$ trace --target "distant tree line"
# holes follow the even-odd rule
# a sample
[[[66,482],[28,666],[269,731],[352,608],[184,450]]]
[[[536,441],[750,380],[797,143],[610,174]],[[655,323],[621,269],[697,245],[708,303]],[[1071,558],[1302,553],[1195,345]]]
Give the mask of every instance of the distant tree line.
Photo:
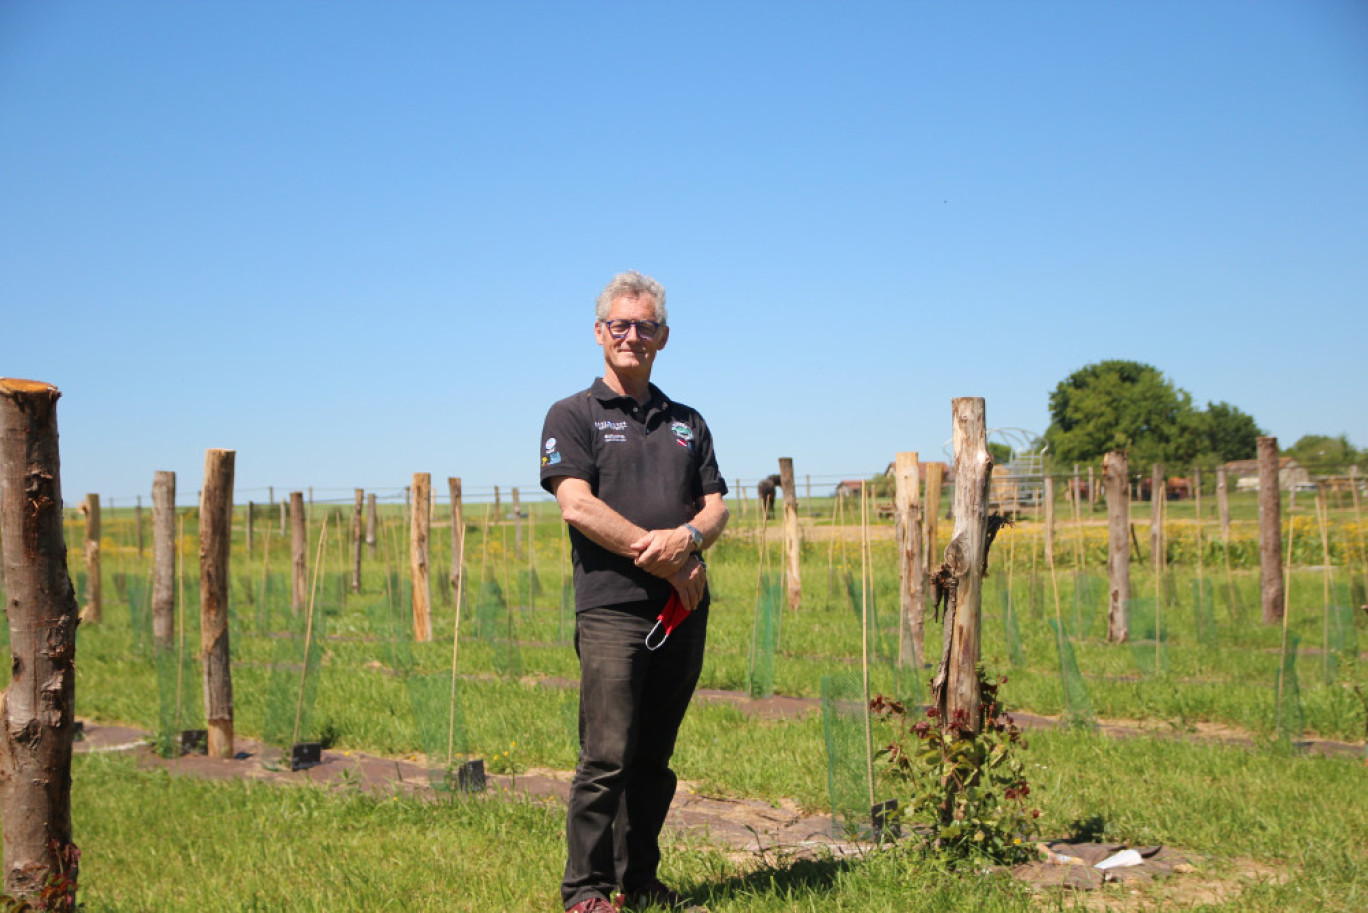
[[[1255,458],[1257,437],[1263,433],[1252,416],[1228,402],[1208,402],[1206,409],[1195,408],[1190,393],[1174,384],[1152,365],[1126,360],[1106,360],[1080,368],[1061,381],[1049,396],[1051,423],[1044,437],[1049,445],[1047,456],[1055,465],[1098,464],[1109,450],[1128,450],[1131,466],[1145,467],[1157,462],[1175,467],[1191,466],[1212,467],[1231,460]]]

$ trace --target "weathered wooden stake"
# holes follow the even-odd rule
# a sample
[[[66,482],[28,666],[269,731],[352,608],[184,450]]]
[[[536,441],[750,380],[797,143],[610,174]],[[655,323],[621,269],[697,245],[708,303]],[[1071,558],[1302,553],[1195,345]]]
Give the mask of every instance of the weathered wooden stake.
[[[941,563],[942,557],[938,552],[937,533],[939,513],[939,506],[943,484],[943,465],[937,460],[926,465],[926,485],[923,515],[924,529],[925,567],[929,573]]]
[[[361,589],[362,563],[364,528],[363,513],[365,491],[361,488],[355,488],[351,535],[353,548],[352,563],[352,575],[351,588],[353,593],[360,593]]]
[[[74,730],[75,655],[78,606],[68,573],[63,526],[56,407],[59,391],[48,383],[0,378],[0,525],[4,530],[3,546],[11,659],[10,685],[0,694],[0,817],[3,821],[4,890],[13,897],[37,902],[46,885],[66,874],[71,878],[69,892],[46,909],[74,909],[77,849],[72,843],[71,802],[71,761]]]
[[[976,733],[980,730],[981,693],[979,679],[982,577],[987,556],[987,507],[993,461],[987,449],[984,399],[976,397],[963,397],[952,400],[953,442],[955,456],[954,521],[951,543],[947,546],[942,573],[948,572],[953,582],[945,616],[942,661],[932,683],[933,696],[941,714],[942,726]]]
[[[86,519],[84,546],[84,555],[87,572],[87,600],[80,619],[92,623],[100,623],[102,618],[101,529],[101,508],[98,494],[88,494],[82,506]]]
[[[1096,488],[1094,476],[1094,467],[1087,467],[1088,479],[1088,503],[1090,510],[1095,507],[1096,499]]]
[[[1112,643],[1125,643],[1128,639],[1128,601],[1130,597],[1130,540],[1128,466],[1127,451],[1113,451],[1106,454],[1103,461],[1103,478],[1108,515],[1108,549],[1107,566],[1109,581],[1108,623],[1107,640]]]
[[[1216,490],[1220,528],[1223,541],[1228,543],[1230,534],[1230,515],[1227,474],[1226,466],[1222,465],[1216,469],[1217,477]]]
[[[795,611],[801,608],[800,533],[798,521],[798,507],[795,488],[795,478],[792,458],[784,457],[779,459],[780,473],[784,504],[784,526],[783,531],[785,562],[785,574],[787,581],[787,599],[789,608]]]
[[[1278,452],[1277,437],[1260,435],[1256,440],[1259,469],[1259,501],[1261,592],[1262,618],[1265,623],[1274,623],[1282,619],[1285,609],[1285,594],[1281,561],[1281,510],[1278,465]]]
[[[414,640],[418,642],[429,642],[432,638],[428,544],[429,540],[431,478],[430,473],[413,473],[410,539],[410,566],[413,596],[412,601]]]
[[[286,534],[288,526],[288,499],[284,499],[280,502],[279,509],[279,532],[282,537]]]
[[[502,521],[501,508],[501,500],[500,489],[498,485],[494,485],[494,520],[497,524]]]
[[[365,540],[372,560],[377,556],[377,533],[378,523],[377,496],[373,491],[366,495],[366,525]]]
[[[895,455],[895,537],[897,545],[900,588],[900,640],[899,663],[902,667],[922,668],[924,655],[924,615],[925,611],[924,572],[922,561],[918,452],[900,452]]]
[[[155,471],[152,490],[153,554],[153,585],[151,609],[154,643],[158,651],[175,649],[176,560],[175,473],[170,471]]]
[[[302,491],[290,492],[289,498],[292,568],[291,610],[297,615],[303,612],[307,604],[308,592],[307,565],[307,527],[304,495]]]
[[[464,549],[465,531],[463,517],[462,481],[460,477],[449,477],[448,481],[451,517],[451,546],[452,560],[449,577],[453,593],[457,599],[457,616],[459,617],[460,607],[459,600],[463,593],[462,584],[462,568]]]
[[[135,518],[136,534],[138,555],[139,559],[143,559],[145,551],[144,541],[143,513],[141,501],[141,496],[136,496],[135,511]]]
[[[208,732],[208,753],[210,757],[225,759],[233,757],[233,712],[228,620],[229,564],[235,458],[235,451],[220,449],[207,449],[200,507],[200,552],[201,639],[204,679],[205,714]]]
[[[515,542],[515,557],[520,559],[523,555],[523,533],[520,502],[520,493],[518,487],[512,487],[511,492],[511,501],[514,518]]]
[[[245,522],[245,539],[244,550],[247,555],[252,554],[254,543],[254,502],[249,500],[246,505]]]
[[[1054,477],[1047,474],[1044,478],[1044,556],[1047,564],[1051,564],[1054,560],[1055,530],[1055,500]]]

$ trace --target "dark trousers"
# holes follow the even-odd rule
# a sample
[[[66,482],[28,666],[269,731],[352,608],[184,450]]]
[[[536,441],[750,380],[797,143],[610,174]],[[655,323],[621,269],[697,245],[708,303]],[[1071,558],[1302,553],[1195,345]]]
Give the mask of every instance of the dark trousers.
[[[581,667],[579,718],[580,752],[567,809],[568,856],[561,893],[565,908],[594,896],[610,898],[618,885],[630,891],[655,880],[660,857],[658,839],[678,782],[669,765],[678,732],[701,671],[706,636],[707,608],[696,611],[679,625],[659,651],[648,651],[644,642],[661,607],[636,604],[588,609],[577,614],[575,644]]]

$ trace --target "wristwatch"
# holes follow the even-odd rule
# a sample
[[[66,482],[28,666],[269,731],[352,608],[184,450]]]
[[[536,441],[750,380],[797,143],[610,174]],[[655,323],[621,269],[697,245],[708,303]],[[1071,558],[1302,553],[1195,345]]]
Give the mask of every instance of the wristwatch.
[[[704,538],[701,532],[691,524],[686,523],[682,526],[687,530],[690,535],[692,543],[692,549],[696,552],[702,549]]]

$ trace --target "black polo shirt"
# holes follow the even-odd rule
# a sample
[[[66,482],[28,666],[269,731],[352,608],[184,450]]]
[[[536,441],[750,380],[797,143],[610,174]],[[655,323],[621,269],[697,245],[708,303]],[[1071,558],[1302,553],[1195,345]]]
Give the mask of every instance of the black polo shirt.
[[[600,377],[587,389],[557,402],[548,410],[542,434],[540,484],[549,491],[552,478],[566,476],[587,481],[593,494],[627,519],[646,529],[672,529],[687,522],[696,514],[703,495],[728,492],[718,468],[708,427],[697,410],[673,401],[652,384],[649,403],[639,406],[632,397],[617,394]],[[673,588],[668,582],[637,567],[632,560],[604,549],[572,526],[569,531],[572,545],[576,610],[647,600],[663,603]],[[700,609],[709,599],[706,592]]]

